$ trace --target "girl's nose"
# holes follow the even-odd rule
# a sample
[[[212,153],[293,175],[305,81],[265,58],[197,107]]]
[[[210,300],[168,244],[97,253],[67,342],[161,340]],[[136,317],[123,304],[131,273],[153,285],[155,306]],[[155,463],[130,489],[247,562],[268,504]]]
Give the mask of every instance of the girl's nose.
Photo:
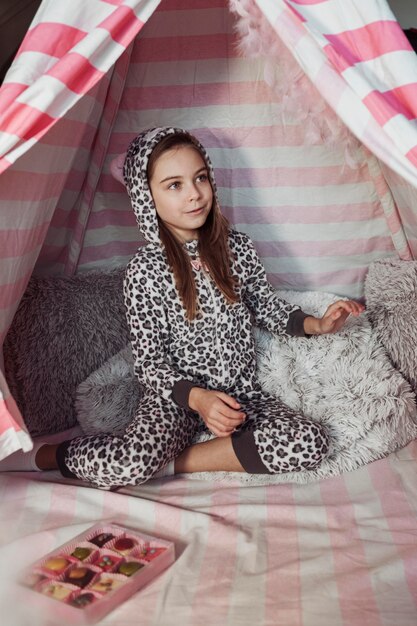
[[[195,199],[200,197],[200,191],[197,185],[195,184],[191,184],[189,192],[189,196],[190,200],[195,200]]]

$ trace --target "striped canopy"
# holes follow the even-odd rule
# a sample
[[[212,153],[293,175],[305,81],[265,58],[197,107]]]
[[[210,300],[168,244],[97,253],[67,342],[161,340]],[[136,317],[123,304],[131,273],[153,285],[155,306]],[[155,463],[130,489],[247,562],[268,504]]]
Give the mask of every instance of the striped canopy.
[[[110,162],[142,128],[162,124],[183,126],[196,134],[212,155],[224,213],[237,228],[248,233],[255,242],[273,284],[284,288],[322,290],[355,297],[363,296],[363,281],[370,262],[388,254],[411,260],[417,252],[417,59],[385,0],[240,0],[79,0],[44,0],[0,89],[0,256],[0,339],[2,343],[33,271],[44,274],[68,273],[125,264],[141,242],[124,187],[110,175]],[[26,451],[33,445],[0,370],[0,458],[21,447]]]

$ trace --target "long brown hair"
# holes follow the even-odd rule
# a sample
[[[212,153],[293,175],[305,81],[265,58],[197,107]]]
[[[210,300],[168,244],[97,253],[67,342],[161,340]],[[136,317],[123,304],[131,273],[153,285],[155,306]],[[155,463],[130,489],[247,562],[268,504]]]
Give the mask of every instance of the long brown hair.
[[[229,221],[221,214],[216,197],[215,189],[213,189],[213,204],[205,222],[199,229],[198,249],[201,262],[206,265],[212,278],[229,303],[235,303],[240,299],[236,293],[237,281],[231,271],[231,257],[228,242]],[[198,311],[197,292],[189,256],[181,243],[158,216],[160,237],[165,249],[168,262],[173,272],[177,289],[185,309],[187,318],[191,321],[197,317]],[[165,136],[155,147],[149,158],[147,169],[148,184],[152,177],[157,160],[165,152],[176,147],[189,146],[198,152],[206,165],[210,182],[213,188],[211,170],[208,165],[207,160],[198,143],[192,135],[179,133]]]

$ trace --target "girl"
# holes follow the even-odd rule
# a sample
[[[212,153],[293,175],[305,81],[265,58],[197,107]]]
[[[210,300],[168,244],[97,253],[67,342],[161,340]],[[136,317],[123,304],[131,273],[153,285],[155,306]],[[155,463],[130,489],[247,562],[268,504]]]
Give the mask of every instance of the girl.
[[[317,468],[327,453],[329,443],[326,431],[321,425],[295,413],[280,400],[263,392],[258,381],[252,325],[256,323],[275,333],[301,336],[335,332],[343,325],[349,314],[359,315],[365,307],[355,302],[341,300],[331,305],[321,319],[305,314],[297,307],[280,300],[267,280],[265,272],[251,241],[246,235],[231,229],[220,212],[211,163],[202,145],[185,130],[174,128],[156,128],[142,133],[130,144],[124,164],[124,178],[140,230],[147,242],[127,265],[124,286],[125,301],[135,363],[135,373],[144,391],[136,416],[122,437],[109,434],[76,438],[56,446],[37,444],[30,454],[39,470],[59,468],[64,476],[83,479],[103,488],[142,483],[150,478],[168,473],[224,470],[257,473],[290,472]],[[207,442],[189,446],[200,427],[208,428],[217,437]]]

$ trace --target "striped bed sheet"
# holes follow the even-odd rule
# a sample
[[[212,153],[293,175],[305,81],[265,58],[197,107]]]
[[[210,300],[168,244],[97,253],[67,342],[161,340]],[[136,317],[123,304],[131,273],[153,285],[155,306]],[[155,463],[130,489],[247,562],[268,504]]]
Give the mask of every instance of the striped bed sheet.
[[[417,623],[417,483],[416,479],[417,441],[400,451],[351,473],[310,485],[243,486],[236,482],[197,481],[180,477],[151,481],[145,485],[116,492],[103,491],[65,482],[57,473],[0,475],[1,510],[0,519],[0,609],[9,626],[46,626],[46,619],[15,598],[10,583],[18,563],[26,565],[98,521],[111,520],[175,541],[176,560],[173,566],[103,620],[102,625],[184,626],[412,626]]]

